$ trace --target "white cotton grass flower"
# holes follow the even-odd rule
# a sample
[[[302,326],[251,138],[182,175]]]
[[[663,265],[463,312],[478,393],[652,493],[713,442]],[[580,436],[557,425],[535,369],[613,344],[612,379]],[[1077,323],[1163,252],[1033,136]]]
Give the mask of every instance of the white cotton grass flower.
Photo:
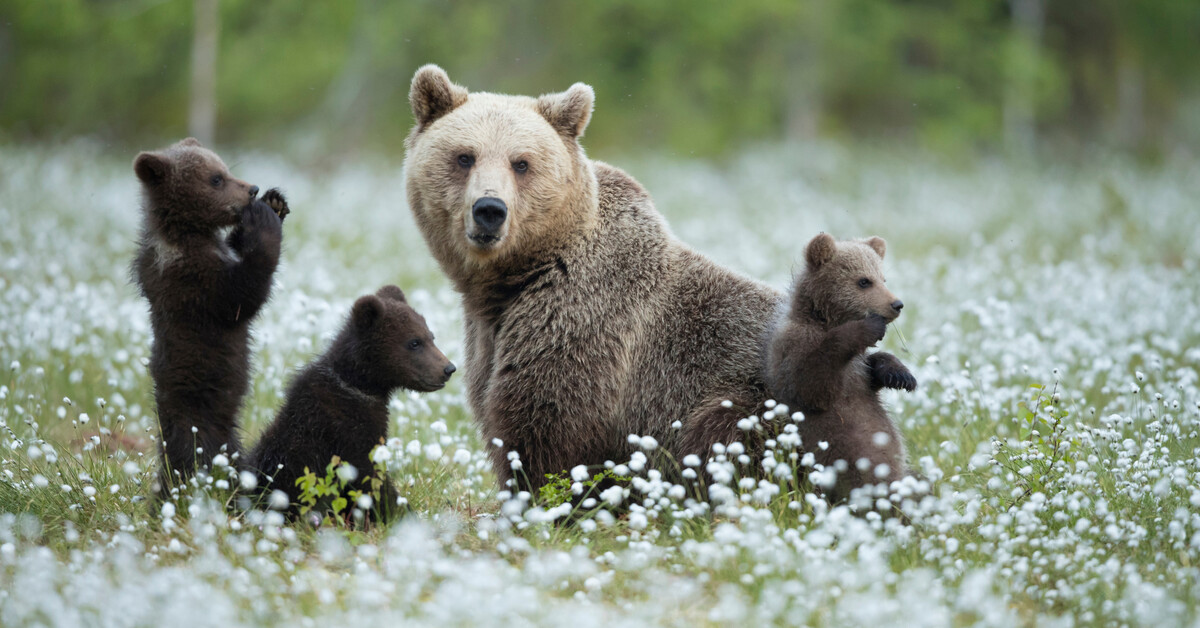
[[[272,510],[281,511],[288,509],[290,505],[290,499],[287,493],[278,489],[274,489],[268,496],[267,506]]]
[[[258,487],[258,477],[256,473],[248,470],[243,470],[238,473],[239,486],[246,491],[252,491]]]
[[[602,491],[599,495],[600,500],[612,507],[616,507],[620,505],[624,498],[624,494],[623,489],[619,486],[613,486]]]
[[[336,475],[341,482],[347,483],[352,482],[359,477],[359,471],[353,464],[343,461],[335,470]]]
[[[590,479],[591,475],[588,469],[585,465],[577,465],[570,470],[570,475],[571,479],[577,482],[582,482]]]

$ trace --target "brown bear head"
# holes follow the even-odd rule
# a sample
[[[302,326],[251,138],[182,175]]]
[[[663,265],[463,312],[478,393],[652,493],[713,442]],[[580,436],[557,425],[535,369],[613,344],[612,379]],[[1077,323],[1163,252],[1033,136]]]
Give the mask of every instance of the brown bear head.
[[[596,179],[579,143],[592,113],[594,94],[591,87],[578,82],[565,92],[535,98],[473,92],[452,83],[443,69],[430,64],[418,70],[411,84],[410,100],[416,123],[406,142],[405,169],[410,206],[434,255],[455,281],[460,281],[478,268],[503,264],[506,259],[532,254],[594,224]]]
[[[210,234],[216,229],[236,224],[240,214],[240,209],[257,196],[258,187],[233,177],[224,163],[214,152],[205,148],[194,138],[187,138],[163,150],[140,153],[134,160],[134,169],[143,186],[147,214],[153,228],[166,235]]]
[[[832,327],[848,322],[865,318],[869,314],[874,313],[890,321],[899,316],[903,304],[885,285],[882,265],[887,243],[880,237],[837,242],[832,236],[822,233],[811,240],[805,250],[806,271],[798,289],[812,300],[814,310]]]
[[[354,354],[352,363],[359,365],[357,375],[370,389],[389,392],[397,388],[426,392],[441,389],[456,369],[434,343],[434,338],[423,317],[408,304],[400,288],[390,285],[382,288],[374,294],[361,297],[354,303],[346,335],[350,338],[346,349]]]

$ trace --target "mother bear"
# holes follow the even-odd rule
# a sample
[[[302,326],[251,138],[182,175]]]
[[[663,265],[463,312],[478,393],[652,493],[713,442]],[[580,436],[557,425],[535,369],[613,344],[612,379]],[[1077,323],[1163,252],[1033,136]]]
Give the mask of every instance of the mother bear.
[[[409,204],[429,249],[463,298],[465,321],[465,376],[469,400],[501,485],[536,490],[549,473],[627,459],[632,452],[629,434],[650,435],[677,460],[690,453],[705,457],[713,443],[737,440],[736,420],[755,411],[764,399],[764,346],[783,297],[778,291],[717,265],[674,238],[646,192],[631,176],[612,166],[588,159],[579,142],[589,122],[595,97],[592,88],[578,82],[565,92],[537,98],[468,92],[437,66],[427,64],[415,73],[409,98],[417,122],[406,140],[405,171]]]

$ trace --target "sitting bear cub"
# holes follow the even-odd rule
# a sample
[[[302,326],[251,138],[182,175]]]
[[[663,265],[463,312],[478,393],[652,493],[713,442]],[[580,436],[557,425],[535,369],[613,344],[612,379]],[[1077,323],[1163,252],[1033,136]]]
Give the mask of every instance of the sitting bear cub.
[[[838,470],[836,484],[822,487],[832,502],[847,497],[853,488],[897,480],[906,474],[904,445],[900,434],[877,396],[882,387],[914,391],[917,380],[894,355],[882,351],[869,354],[865,351],[884,337],[887,324],[899,316],[903,304],[885,286],[880,266],[887,246],[883,239],[874,237],[861,241],[836,242],[829,234],[819,234],[806,246],[806,269],[797,280],[788,313],[769,343],[767,373],[768,385],[777,400],[806,414],[798,426],[804,450],[813,454],[818,464]]]
[[[198,469],[207,468],[220,450],[232,456],[239,448],[237,429],[238,412],[249,381],[249,325],[269,296],[273,274],[278,263],[282,238],[281,223],[289,208],[278,190],[269,191],[257,201],[258,187],[233,177],[220,158],[191,137],[162,150],[138,154],[133,166],[144,190],[142,231],[131,272],[142,294],[149,302],[153,340],[150,363],[161,431],[159,497],[165,497]]]
[[[309,469],[321,476],[334,455],[356,468],[359,475],[353,487],[367,492],[371,478],[382,480],[379,503],[372,508],[372,519],[387,520],[397,514],[397,492],[388,479],[377,475],[369,453],[386,438],[389,417],[388,401],[398,387],[423,392],[441,389],[456,369],[435,345],[424,318],[408,305],[400,288],[386,285],[373,295],[362,296],[354,304],[348,321],[326,352],[303,369],[289,386],[285,403],[252,452],[247,464],[259,474],[259,486],[265,490],[279,489],[290,497],[290,514],[295,515],[299,490],[295,482]],[[329,504],[318,504],[323,511]]]

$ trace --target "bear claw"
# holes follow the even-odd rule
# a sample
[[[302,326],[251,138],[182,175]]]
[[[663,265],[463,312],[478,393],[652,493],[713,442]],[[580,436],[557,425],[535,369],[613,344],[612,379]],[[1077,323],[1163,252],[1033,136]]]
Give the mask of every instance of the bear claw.
[[[877,386],[913,392],[917,387],[916,379],[903,363],[893,355],[885,352],[879,352],[871,355],[868,359],[872,379]]]
[[[275,213],[282,221],[290,212],[290,209],[281,191],[277,188],[273,188],[264,193],[262,199]]]

